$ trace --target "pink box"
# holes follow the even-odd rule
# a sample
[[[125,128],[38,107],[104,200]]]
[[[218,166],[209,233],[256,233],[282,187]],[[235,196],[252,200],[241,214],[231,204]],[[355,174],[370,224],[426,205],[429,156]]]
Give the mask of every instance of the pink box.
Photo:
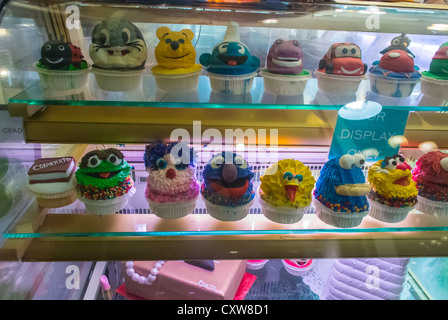
[[[141,284],[131,278],[126,272],[126,262],[122,262],[123,272],[125,276],[125,284],[126,292],[150,300],[233,300],[246,270],[246,260],[214,260],[214,270],[210,271],[181,261],[166,261],[157,275],[156,279],[151,285]],[[135,261],[133,268],[139,275],[146,277],[148,276],[156,261]]]

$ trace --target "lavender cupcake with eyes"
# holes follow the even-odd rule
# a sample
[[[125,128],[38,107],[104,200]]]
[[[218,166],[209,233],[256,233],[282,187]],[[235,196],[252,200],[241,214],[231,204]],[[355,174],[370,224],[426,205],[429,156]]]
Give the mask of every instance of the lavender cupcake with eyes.
[[[158,143],[147,145],[144,156],[144,160],[145,166],[149,174],[145,193],[145,197],[152,212],[160,218],[175,219],[186,216],[194,210],[199,193],[199,185],[196,176],[196,155],[193,149],[189,147],[183,142],[166,144]]]

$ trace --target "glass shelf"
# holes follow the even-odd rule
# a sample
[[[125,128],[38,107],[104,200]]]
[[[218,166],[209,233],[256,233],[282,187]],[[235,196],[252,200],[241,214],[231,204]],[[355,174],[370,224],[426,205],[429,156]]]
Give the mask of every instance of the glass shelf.
[[[255,77],[253,86],[249,94],[237,95],[218,93],[211,90],[210,83],[207,76],[201,76],[199,80],[198,89],[186,94],[177,95],[158,90],[153,75],[145,74],[142,79],[142,83],[140,87],[134,90],[126,92],[112,92],[104,91],[98,88],[93,75],[89,76],[89,81],[84,90],[67,92],[61,91],[45,90],[37,79],[30,87],[14,97],[9,99],[10,104],[69,106],[145,107],[190,108],[256,109],[321,110],[338,110],[345,104],[355,101],[362,101],[369,100],[378,102],[388,109],[397,109],[411,111],[424,111],[428,112],[443,111],[448,111],[448,101],[441,101],[433,99],[425,99],[421,93],[419,84],[410,97],[402,98],[387,97],[378,95],[369,91],[369,80],[362,81],[358,92],[353,96],[341,96],[329,94],[319,90],[316,78],[309,79],[303,95],[289,96],[280,96],[264,91],[263,77]]]

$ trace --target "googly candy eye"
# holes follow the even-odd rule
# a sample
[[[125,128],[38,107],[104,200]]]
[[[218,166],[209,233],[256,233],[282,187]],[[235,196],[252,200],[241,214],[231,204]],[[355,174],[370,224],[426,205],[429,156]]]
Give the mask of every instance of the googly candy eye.
[[[217,169],[221,167],[224,163],[224,157],[220,156],[218,156],[212,159],[210,164],[213,169]]]
[[[159,158],[156,162],[156,164],[158,168],[158,169],[162,169],[162,170],[166,168],[167,167],[167,163],[163,158]]]
[[[354,166],[355,168],[355,158],[351,155],[347,154],[343,156],[342,156],[339,161],[339,165],[343,168],[348,170],[353,168]]]
[[[285,179],[285,182],[292,182],[294,178],[294,175],[290,172],[285,172],[283,178],[284,181]]]
[[[236,156],[235,157],[234,161],[237,166],[242,169],[246,169],[248,165],[244,158],[242,156],[238,155]]]
[[[94,155],[90,157],[87,162],[87,166],[90,168],[94,168],[99,166],[102,162],[102,160],[98,158],[98,156],[96,155]]]
[[[448,171],[448,157],[444,157],[446,158],[443,158],[440,162],[442,169],[445,169],[443,170]]]
[[[112,164],[115,165],[120,165],[122,163],[122,159],[121,159],[114,154],[112,154],[108,156],[107,161]]]
[[[354,161],[356,162],[354,162],[356,167],[362,167],[365,163],[365,159],[363,155],[361,154],[355,154],[354,156],[353,154]]]
[[[300,174],[296,174],[294,177],[295,182],[300,183],[303,181],[303,176]]]

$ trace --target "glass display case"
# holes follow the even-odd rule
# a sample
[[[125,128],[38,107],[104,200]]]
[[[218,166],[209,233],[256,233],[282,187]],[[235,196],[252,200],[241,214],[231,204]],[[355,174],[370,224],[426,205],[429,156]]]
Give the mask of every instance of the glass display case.
[[[316,3],[268,1],[57,1],[12,0],[2,2],[0,17],[0,254],[7,288],[11,268],[18,268],[35,280],[45,278],[43,270],[59,270],[74,265],[83,272],[83,290],[72,293],[44,295],[34,294],[3,295],[7,298],[110,299],[100,294],[100,275],[106,274],[115,293],[111,299],[132,299],[147,294],[152,298],[176,298],[180,292],[171,292],[164,296],[140,291],[138,285],[184,287],[193,299],[204,298],[198,290],[196,297],[184,278],[169,273],[177,262],[187,275],[199,268],[187,261],[212,261],[216,273],[233,270],[236,280],[224,283],[219,298],[262,299],[447,299],[444,274],[448,249],[448,73],[448,6],[441,4],[336,1]],[[375,291],[375,281],[368,277],[388,269],[399,270],[391,276],[395,282],[380,295],[356,294],[342,284],[341,278],[355,279],[359,272]],[[263,268],[251,269],[251,261],[258,261]]]

